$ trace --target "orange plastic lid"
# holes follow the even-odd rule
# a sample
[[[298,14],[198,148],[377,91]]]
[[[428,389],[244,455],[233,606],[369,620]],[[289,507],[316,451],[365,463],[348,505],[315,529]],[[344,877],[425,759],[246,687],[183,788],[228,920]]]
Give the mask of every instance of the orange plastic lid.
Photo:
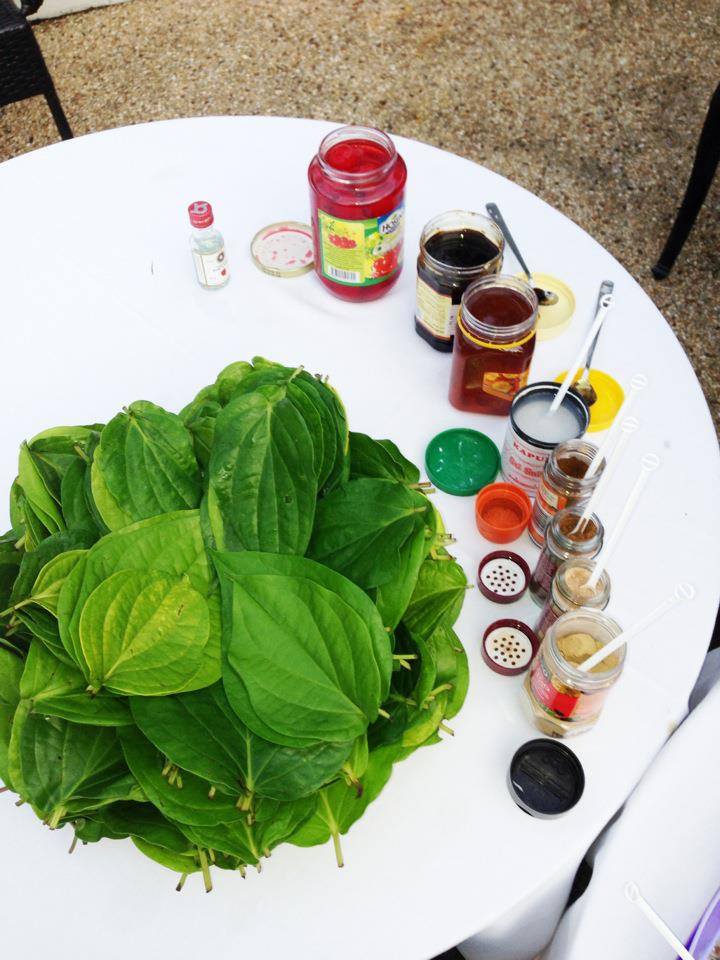
[[[530,519],[532,507],[529,497],[522,489],[513,484],[500,482],[488,485],[479,492],[476,499],[475,510],[477,527],[482,536],[495,543],[509,543],[517,539],[525,529]]]

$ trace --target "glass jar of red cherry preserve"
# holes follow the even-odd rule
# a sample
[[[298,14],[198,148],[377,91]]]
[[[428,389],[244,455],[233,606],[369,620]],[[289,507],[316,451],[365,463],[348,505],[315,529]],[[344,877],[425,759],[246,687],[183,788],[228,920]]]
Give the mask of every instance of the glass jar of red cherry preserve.
[[[388,135],[377,129],[357,126],[346,126],[333,131],[324,138],[308,169],[311,201],[311,216],[315,250],[315,267],[318,277],[331,292],[344,300],[363,301],[376,299],[385,294],[397,281],[402,265],[404,225],[404,193],[407,173],[405,164]]]
[[[499,274],[478,279],[468,286],[463,294],[455,332],[449,400],[459,410],[508,416],[513,398],[526,385],[535,345],[538,305],[536,294],[530,285],[514,276]]]

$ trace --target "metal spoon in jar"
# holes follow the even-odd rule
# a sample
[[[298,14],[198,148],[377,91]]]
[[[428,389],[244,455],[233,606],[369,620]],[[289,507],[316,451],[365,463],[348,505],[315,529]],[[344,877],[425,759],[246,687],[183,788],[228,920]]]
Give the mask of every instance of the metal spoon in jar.
[[[581,397],[589,408],[597,401],[597,394],[590,380],[590,374],[593,357],[602,328],[595,337],[588,351],[583,371],[577,381],[573,384],[573,388]],[[594,317],[596,317],[605,295],[613,293],[614,285],[612,281],[605,280],[601,284],[596,304]]]
[[[498,226],[503,234],[506,242],[513,252],[521,267],[527,277],[528,281],[532,286],[532,276],[526,263],[497,205],[493,203],[487,203],[486,209],[489,216]],[[558,302],[558,294],[553,291],[533,285],[540,306],[551,306]]]

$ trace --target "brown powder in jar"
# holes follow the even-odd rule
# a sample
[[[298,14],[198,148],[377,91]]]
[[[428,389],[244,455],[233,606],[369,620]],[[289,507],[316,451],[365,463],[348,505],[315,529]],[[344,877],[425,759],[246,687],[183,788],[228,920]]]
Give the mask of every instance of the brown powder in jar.
[[[569,514],[561,518],[559,525],[560,533],[575,543],[581,543],[589,541],[596,536],[598,531],[597,524],[594,520],[590,519],[585,523],[582,529],[575,530],[578,524],[578,517]]]
[[[603,643],[591,635],[586,633],[579,632],[565,635],[557,640],[558,650],[564,660],[575,666],[579,666],[591,656],[603,647]],[[599,673],[608,671],[616,667],[619,661],[619,655],[616,651],[591,669],[590,673]]]
[[[588,461],[576,456],[571,455],[557,460],[557,464],[560,471],[570,478],[577,479],[581,479],[585,477],[589,465]]]

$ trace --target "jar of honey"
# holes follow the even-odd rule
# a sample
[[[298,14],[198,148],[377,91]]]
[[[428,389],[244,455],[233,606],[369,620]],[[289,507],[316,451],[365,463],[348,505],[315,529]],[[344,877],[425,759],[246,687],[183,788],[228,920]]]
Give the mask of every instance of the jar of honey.
[[[436,216],[426,224],[421,235],[417,267],[415,326],[416,332],[436,349],[445,353],[452,350],[456,322],[462,295],[469,284],[480,277],[499,273],[502,264],[505,238],[492,219],[470,211],[454,210]]]
[[[532,597],[538,604],[543,605],[550,595],[553,578],[561,565],[569,559],[580,558],[591,560],[598,555],[603,543],[604,529],[597,515],[592,514],[582,528],[578,529],[578,522],[582,514],[582,508],[566,508],[555,514],[546,529],[543,547],[532,575],[529,588]]]
[[[620,634],[621,630],[618,623],[596,610],[582,608],[562,616],[550,627],[526,676],[524,684],[524,695],[534,723],[541,732],[552,737],[564,737],[580,733],[594,726],[599,717],[609,690],[619,680],[625,661],[625,646],[615,651],[589,671],[579,669],[583,662]]]
[[[397,282],[402,264],[404,225],[404,195],[407,173],[405,164],[388,135],[374,128],[347,126],[332,131],[324,138],[308,169],[311,200],[311,218],[315,250],[315,267],[318,277],[331,292],[342,299],[354,301],[374,300],[385,294]]]
[[[513,397],[527,384],[534,349],[538,312],[538,299],[530,285],[514,276],[499,274],[478,279],[467,288],[462,296],[454,343],[449,399],[453,406],[464,411],[508,416]]]
[[[594,569],[594,561],[583,559],[571,559],[560,565],[552,582],[550,594],[541,612],[534,631],[539,639],[543,638],[551,625],[560,617],[569,612],[577,610],[581,607],[604,610],[610,601],[611,583],[608,573],[604,570],[596,585],[588,588],[587,583]]]
[[[528,531],[534,542],[539,546],[543,546],[545,531],[552,517],[559,511],[572,506],[581,506],[587,502],[598,483],[605,465],[604,459],[590,478],[586,478],[587,470],[597,451],[597,446],[584,440],[570,440],[559,444],[553,449],[546,463],[537,491]]]

